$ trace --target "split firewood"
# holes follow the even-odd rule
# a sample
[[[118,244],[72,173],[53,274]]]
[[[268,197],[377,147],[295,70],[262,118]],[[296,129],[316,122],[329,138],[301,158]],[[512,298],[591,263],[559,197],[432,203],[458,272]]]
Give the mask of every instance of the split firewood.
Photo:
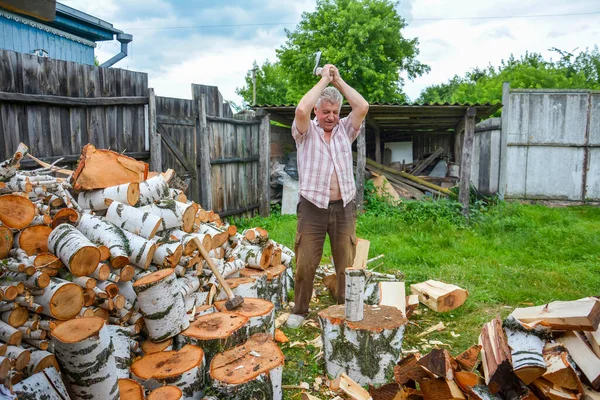
[[[281,350],[273,341],[271,336],[267,334],[255,334],[244,343],[214,356],[210,365],[210,376],[212,380],[212,386],[222,397],[243,399],[254,397],[253,393],[263,393],[266,398],[282,399],[282,378],[284,362],[284,356]]]
[[[590,387],[586,385],[583,385],[584,394],[583,395],[581,399],[584,400],[600,400],[600,392],[595,390]]]
[[[373,400],[369,393],[353,380],[346,374],[342,372],[335,380],[331,381],[330,385],[330,389],[335,390],[340,390],[350,397],[355,400]]]
[[[443,349],[434,349],[429,353],[421,358],[416,362],[437,377],[444,378],[447,380],[454,380],[454,372],[458,367],[456,362],[447,350]]]
[[[411,381],[419,382],[425,379],[433,378],[433,375],[418,364],[420,357],[419,353],[414,353],[408,355],[400,360],[394,367],[394,376],[395,382],[401,385],[405,385]]]
[[[530,385],[537,397],[541,399],[558,400],[558,399],[565,400],[576,400],[580,398],[580,395],[579,395],[552,383],[542,378],[534,380]]]
[[[199,347],[192,345],[186,345],[177,351],[165,351],[147,354],[133,362],[131,366],[131,374],[134,379],[141,383],[146,390],[154,390],[167,384],[176,386],[182,391],[185,398],[199,398],[205,386],[205,377],[206,375],[204,357],[204,351]]]
[[[396,399],[399,395],[401,391],[401,386],[396,383],[391,383],[389,384],[383,385],[377,388],[371,385],[368,386],[368,391],[373,400],[392,400]]]
[[[600,328],[594,331],[585,331],[584,333],[587,339],[587,340],[595,354],[599,357],[600,357]]]
[[[468,393],[471,389],[478,385],[484,385],[484,380],[476,374],[472,372],[464,371],[458,371],[454,373],[454,379],[457,384],[464,393]]]
[[[504,396],[511,398],[521,398],[529,393],[528,389],[518,378],[515,374],[511,362],[511,353],[505,333],[502,327],[502,323],[498,317],[483,326],[479,339],[479,343],[482,347],[481,352],[482,363],[485,381],[492,394],[500,393]]]
[[[405,307],[405,313],[407,318],[410,318],[415,311],[418,307],[419,303],[419,299],[418,295],[408,295],[410,296],[406,296]]]
[[[575,364],[565,347],[558,343],[547,343],[543,350],[543,354],[547,367],[547,369],[541,377],[555,385],[581,394],[583,390],[582,384],[574,365]]]
[[[439,322],[439,323],[432,326],[423,331],[418,334],[417,333],[417,337],[423,337],[433,332],[444,330],[446,327],[443,322]]]
[[[454,285],[432,280],[429,280],[421,283],[410,285],[411,292],[418,295],[420,302],[436,312],[446,312],[460,307],[466,300],[468,296],[468,292],[466,290]]]
[[[148,173],[148,164],[136,160],[121,154],[109,150],[97,149],[91,144],[87,144],[83,149],[78,165],[71,179],[74,188],[83,190],[102,189],[122,184],[136,182],[138,183],[146,180]]]
[[[580,333],[571,331],[567,331],[564,336],[558,340],[564,345],[575,362],[589,381],[592,387],[596,390],[600,390],[600,359],[588,345]]]
[[[413,388],[409,387],[402,386],[400,391],[396,398],[393,400],[423,400],[423,395],[421,391]]]
[[[15,152],[11,158],[0,163],[0,182],[4,182],[12,177],[17,173],[20,162],[25,156],[28,152],[28,147],[23,143],[19,143]]]
[[[423,380],[419,386],[423,394],[424,399],[433,398],[443,400],[466,400],[466,397],[454,381],[442,377],[438,378]]]
[[[467,371],[471,371],[474,369],[479,357],[482,346],[478,344],[479,345],[473,345],[463,352],[456,357],[455,359],[458,364],[463,370]]]
[[[589,297],[573,301],[557,301],[549,303],[543,306],[520,308],[515,309],[511,315],[518,320],[529,325],[535,325],[539,323],[548,326],[554,330],[595,331],[600,323],[600,299]]]

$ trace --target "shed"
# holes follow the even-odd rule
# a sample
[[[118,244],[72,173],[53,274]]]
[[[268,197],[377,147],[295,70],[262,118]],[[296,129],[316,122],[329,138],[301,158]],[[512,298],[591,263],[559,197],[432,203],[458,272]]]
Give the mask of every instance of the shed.
[[[404,155],[404,163],[409,164],[421,160],[439,148],[443,149],[442,155],[449,160],[461,166],[461,199],[466,208],[465,195],[468,203],[468,186],[470,178],[471,152],[475,123],[491,116],[503,106],[499,103],[493,104],[422,104],[372,103],[366,119],[365,135],[360,135],[355,145],[358,153],[357,166],[357,176],[363,176],[367,157],[380,163],[384,162],[384,153],[389,149],[387,162],[391,164],[396,160],[402,161],[402,159],[392,158],[395,154]],[[295,105],[259,105],[252,107],[269,113],[272,120],[290,127],[294,119]],[[286,142],[281,140],[281,128],[271,127],[271,150],[275,151]],[[357,200],[362,203],[362,179],[357,179]],[[351,109],[349,105],[342,105],[341,117],[348,114]],[[273,142],[273,136],[277,136],[277,142]]]
[[[3,49],[84,64],[94,65],[94,51],[97,42],[104,41],[118,40],[121,44],[121,52],[101,65],[107,67],[112,65],[127,55],[127,44],[132,41],[132,36],[114,28],[112,24],[57,2],[53,19],[47,21],[35,17],[36,13],[32,13],[26,5],[32,1],[22,3],[19,8],[4,1],[0,1],[0,49]],[[47,4],[52,2],[44,0]]]

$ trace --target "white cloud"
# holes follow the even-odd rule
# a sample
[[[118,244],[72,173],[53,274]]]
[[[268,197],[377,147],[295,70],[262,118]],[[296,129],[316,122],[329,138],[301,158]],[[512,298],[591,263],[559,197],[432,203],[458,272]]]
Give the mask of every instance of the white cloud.
[[[277,0],[250,1],[242,3],[231,0],[221,2],[218,7],[214,4],[185,2],[199,5],[186,10],[181,0],[133,0],[93,2],[85,0],[71,0],[66,4],[112,23],[118,28],[134,35],[129,55],[116,66],[149,73],[149,83],[159,95],[189,98],[191,94],[190,83],[197,83],[218,86],[225,99],[240,103],[241,99],[235,94],[235,88],[244,85],[244,76],[254,60],[261,63],[266,59],[275,60],[275,50],[285,42],[284,28],[293,29],[294,25],[214,29],[193,29],[159,30],[146,28],[173,26],[212,25],[216,18],[226,16],[232,23],[247,24],[291,22],[296,23],[300,20],[302,12],[314,10],[315,0],[284,2]],[[599,15],[531,18],[423,21],[422,19],[548,14],[584,13],[599,10],[595,0],[568,2],[561,0],[506,0],[502,2],[473,0],[405,0],[397,8],[410,25],[402,33],[407,38],[418,37],[420,53],[419,60],[431,66],[431,72],[413,81],[405,80],[405,91],[411,99],[416,99],[423,87],[444,82],[456,74],[461,75],[472,68],[498,64],[512,53],[518,58],[527,51],[539,52],[548,58],[557,55],[548,51],[551,46],[570,51],[577,48],[593,47],[600,36]],[[102,62],[119,52],[118,42],[100,44],[96,52]]]

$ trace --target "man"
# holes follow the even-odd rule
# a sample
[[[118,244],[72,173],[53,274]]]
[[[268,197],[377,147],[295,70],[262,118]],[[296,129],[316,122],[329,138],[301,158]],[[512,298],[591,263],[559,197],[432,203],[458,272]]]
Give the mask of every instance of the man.
[[[352,143],[360,133],[369,106],[366,100],[343,80],[335,66],[328,64],[323,68],[319,82],[303,97],[296,108],[292,131],[298,149],[299,201],[297,208],[298,223],[295,244],[297,270],[295,278],[295,304],[287,323],[290,328],[298,328],[305,319],[312,294],[314,276],[321,259],[326,234],[329,235],[337,279],[337,302],[342,305],[345,301],[345,269],[353,264],[356,239],[356,222],[355,183],[353,174]],[[340,119],[339,115],[342,103],[342,93],[353,110],[347,117]],[[313,108],[317,118],[310,119]]]

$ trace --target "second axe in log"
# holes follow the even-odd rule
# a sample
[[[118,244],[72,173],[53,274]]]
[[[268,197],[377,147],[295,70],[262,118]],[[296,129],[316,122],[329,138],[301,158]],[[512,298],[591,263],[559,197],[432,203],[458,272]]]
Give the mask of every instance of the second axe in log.
[[[221,274],[218,269],[214,264],[211,258],[197,237],[194,237],[192,240],[199,252],[201,256],[202,256],[217,279],[219,283],[227,295],[228,299],[225,304],[226,309],[230,311],[235,309],[242,305],[244,301],[243,297],[234,295],[229,286]]]

